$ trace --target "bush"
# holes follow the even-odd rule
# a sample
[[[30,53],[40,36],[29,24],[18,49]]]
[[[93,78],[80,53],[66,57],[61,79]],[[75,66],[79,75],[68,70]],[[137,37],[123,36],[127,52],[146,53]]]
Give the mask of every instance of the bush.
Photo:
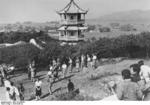
[[[129,24],[125,25],[122,25],[120,28],[121,31],[136,31],[136,29],[134,28],[135,27]]]
[[[37,37],[40,39],[38,40],[43,40],[47,42],[48,43],[43,46],[44,48],[44,50],[39,51],[36,47],[30,44],[21,45],[17,46],[8,47],[1,49],[0,50],[0,59],[2,62],[11,63],[12,63],[19,66],[26,65],[28,60],[36,58],[38,58],[39,64],[40,65],[47,66],[50,62],[50,60],[58,58],[60,58],[62,64],[65,60],[65,63],[67,63],[67,58],[70,57],[74,60],[75,57],[79,57],[82,54],[87,54],[91,55],[94,53],[97,55],[98,59],[103,58],[115,58],[119,57],[136,58],[140,58],[149,57],[150,53],[150,32],[144,32],[136,35],[125,35],[114,38],[101,38],[96,40],[94,39],[91,41],[81,42],[74,46],[68,45],[62,46],[61,47],[59,42],[51,38],[45,37],[47,36],[41,37]]]
[[[110,32],[112,30],[108,27],[103,27],[98,29],[100,30],[98,31],[103,32]]]
[[[119,23],[110,23],[110,26],[114,29],[118,29],[120,25]]]
[[[27,65],[29,61],[33,59],[38,55],[39,51],[36,47],[31,44],[26,44],[22,45],[18,45],[9,47],[1,48],[0,49],[0,58],[1,62],[9,64],[13,64],[18,67],[22,67],[23,65],[23,67]]]

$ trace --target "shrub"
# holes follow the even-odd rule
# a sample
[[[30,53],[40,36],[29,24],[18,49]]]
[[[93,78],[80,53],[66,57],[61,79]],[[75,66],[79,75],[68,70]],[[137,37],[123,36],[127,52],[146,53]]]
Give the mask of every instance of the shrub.
[[[134,28],[135,27],[129,24],[125,25],[122,25],[120,28],[121,31],[136,31],[136,29]]]
[[[0,49],[0,58],[1,62],[7,63],[10,64],[14,64],[14,65],[19,67],[24,66],[26,66],[30,60],[34,59],[36,55],[37,56],[39,52],[39,51],[36,47],[31,44],[26,44],[22,45],[18,45],[9,47],[1,48]]]
[[[102,27],[98,29],[100,30],[98,31],[103,32],[110,32],[112,30],[108,27]]]

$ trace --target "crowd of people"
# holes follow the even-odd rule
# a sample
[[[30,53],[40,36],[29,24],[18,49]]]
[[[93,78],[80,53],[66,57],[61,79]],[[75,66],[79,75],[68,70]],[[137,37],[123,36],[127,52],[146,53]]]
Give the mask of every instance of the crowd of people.
[[[58,81],[57,80],[61,79],[65,79],[68,74],[73,73],[79,72],[83,70],[84,67],[89,67],[93,69],[97,68],[96,67],[96,64],[97,56],[94,54],[90,56],[91,55],[83,55],[83,53],[80,57],[70,58],[72,57],[65,58],[67,59],[60,60],[60,58],[52,59],[49,64],[49,66],[47,74],[47,82],[49,85],[48,89],[51,96],[53,94],[53,90],[52,88],[54,83]],[[25,89],[23,85],[23,83],[18,84],[20,85],[15,85],[14,82],[11,81],[11,78],[9,78],[9,74],[7,72],[7,68],[5,68],[2,66],[0,66],[0,72],[1,86],[4,86],[6,89],[6,96],[8,101],[18,101],[25,100],[25,94],[24,96]],[[42,93],[42,81],[38,78],[37,77],[37,69],[35,60],[34,60],[30,62],[27,68],[28,79],[34,84],[35,96],[35,100],[40,100]],[[70,92],[74,91],[75,87],[73,81],[72,83],[71,79],[68,79],[68,84],[65,86],[68,88],[68,92]]]
[[[59,58],[55,59],[52,59],[52,60],[49,66],[49,70],[47,74],[48,80],[47,80],[49,84],[49,93],[51,94],[53,93],[52,88],[54,83],[61,78],[64,79],[62,78],[66,78],[67,74],[73,73],[76,72],[81,72],[79,71],[83,70],[84,67],[89,67],[95,69],[96,69],[96,66],[97,56],[93,54],[92,56],[86,55],[87,56],[83,55],[79,56],[81,57],[77,57],[73,59],[70,57],[67,58],[69,59],[65,59],[62,63],[61,60]],[[70,79],[69,81],[71,81]]]
[[[142,100],[150,100],[150,67],[144,64],[144,61],[139,61],[138,63],[134,64],[132,64],[129,68],[131,69],[125,69],[121,72],[123,80],[118,84],[113,83],[112,87],[111,85],[111,90],[116,95],[119,100],[129,100],[133,101]],[[54,83],[61,78],[61,79],[65,79],[66,78],[68,73],[80,72],[84,67],[88,67],[93,68],[93,71],[96,67],[96,63],[97,59],[96,55],[93,54],[92,56],[86,55],[82,55],[73,59],[70,57],[69,56],[67,61],[64,60],[63,63],[59,58],[55,59],[54,59],[50,62],[47,74],[47,82],[49,85],[48,89],[50,94],[51,96],[54,92],[52,88]],[[1,85],[5,87],[6,89],[6,96],[8,101],[18,101],[26,99],[24,95],[25,89],[22,82],[21,84],[20,82],[19,86],[15,86],[14,84],[15,83],[10,80],[6,70],[1,66],[0,67],[1,81]],[[42,91],[42,81],[38,78],[36,77],[37,71],[35,61],[33,61],[29,64],[28,69],[28,79],[32,82],[34,83],[35,94],[35,98],[36,100],[40,100],[41,99]],[[68,92],[71,92],[75,90],[75,88],[74,83],[70,80],[72,79],[68,79],[68,84],[65,86],[68,88]]]
[[[112,89],[114,90],[114,94],[116,95],[119,100],[130,101],[138,101],[142,100],[145,101],[149,101],[150,99],[150,67],[146,65],[145,65],[143,61],[140,61],[136,64],[134,64],[130,66],[130,69],[125,69],[121,72],[123,80],[123,81],[120,82],[120,83],[112,85]]]

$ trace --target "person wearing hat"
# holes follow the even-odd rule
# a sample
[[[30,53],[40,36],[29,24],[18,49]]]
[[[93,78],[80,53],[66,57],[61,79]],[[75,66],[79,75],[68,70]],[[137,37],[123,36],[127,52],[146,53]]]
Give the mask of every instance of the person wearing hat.
[[[52,88],[54,76],[53,77],[52,67],[50,65],[50,70],[49,70],[47,75],[48,77],[48,81],[47,81],[49,84],[49,93],[52,94]]]

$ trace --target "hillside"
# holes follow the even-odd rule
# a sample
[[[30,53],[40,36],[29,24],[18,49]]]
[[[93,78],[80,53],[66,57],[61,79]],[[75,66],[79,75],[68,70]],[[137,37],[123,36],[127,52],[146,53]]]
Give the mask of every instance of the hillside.
[[[150,10],[145,11],[141,10],[134,10],[130,11],[118,12],[102,16],[98,18],[92,19],[87,20],[88,23],[95,23],[110,22],[117,22],[132,23],[142,23],[140,24],[144,23],[142,24],[146,23],[150,24]]]
[[[75,100],[100,100],[111,95],[109,92],[107,85],[110,81],[114,81],[117,83],[119,83],[122,79],[120,74],[123,69],[129,68],[130,65],[138,62],[141,59],[136,59],[130,60],[132,59],[127,59],[116,63],[107,63],[104,65],[99,66],[96,70],[89,69],[85,68],[84,69],[83,71],[79,73],[75,73],[74,76],[72,74],[72,80],[75,85],[75,88],[79,88],[80,92],[79,96],[77,96]],[[51,97],[48,92],[48,88],[47,88],[49,84],[47,82],[46,73],[47,75],[47,70],[40,70],[37,75],[42,81],[43,82],[43,86],[42,93],[43,93],[41,101],[56,100],[60,100],[62,99],[58,98],[59,95],[62,96],[62,94],[66,93],[67,90],[66,89],[68,79],[62,79],[54,84],[52,89],[55,91],[53,95]],[[23,75],[17,74],[16,74],[14,78],[12,78],[13,81],[19,83],[20,83],[22,80],[25,87],[25,100],[33,100],[34,96],[34,90],[33,92],[34,84],[30,82],[27,78],[27,74],[25,73],[21,74]],[[148,60],[147,62],[145,59],[145,63],[148,65],[150,65],[150,61]],[[93,75],[95,76],[92,76]]]

